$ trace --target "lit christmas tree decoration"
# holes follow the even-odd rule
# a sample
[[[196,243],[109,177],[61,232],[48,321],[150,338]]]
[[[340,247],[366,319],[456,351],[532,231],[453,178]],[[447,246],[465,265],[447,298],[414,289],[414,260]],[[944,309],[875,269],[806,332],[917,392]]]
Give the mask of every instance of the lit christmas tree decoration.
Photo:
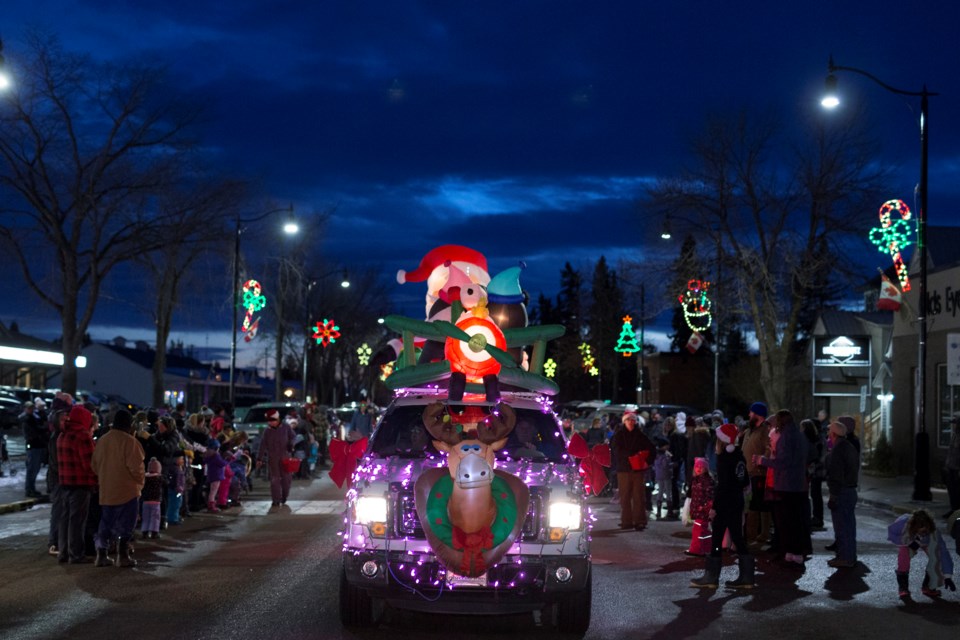
[[[367,366],[370,362],[370,358],[372,354],[372,349],[367,343],[363,343],[357,349],[358,358],[360,366]]]
[[[543,367],[544,369],[544,375],[549,378],[554,378],[556,373],[557,367],[557,363],[552,358],[548,358],[544,363]]]
[[[902,258],[900,251],[911,244],[912,225],[908,222],[911,218],[910,208],[901,200],[890,200],[882,204],[879,210],[879,215],[881,226],[871,229],[869,236],[870,241],[882,252],[889,253],[893,261],[902,290],[905,292],[911,289],[907,268]],[[900,213],[900,219],[893,221],[891,215],[892,211]]]
[[[623,317],[623,324],[617,344],[614,349],[616,352],[620,353],[625,357],[630,357],[642,348],[636,339],[636,335],[632,325],[632,317],[628,315]]]
[[[702,332],[708,330],[712,323],[712,303],[707,294],[711,282],[695,279],[688,280],[686,291],[677,297],[682,307],[685,321],[690,329],[695,332]]]
[[[317,322],[314,328],[315,330],[313,336],[316,340],[317,344],[322,344],[325,348],[330,344],[335,343],[336,339],[342,337],[339,328],[332,320],[325,319],[321,322]]]

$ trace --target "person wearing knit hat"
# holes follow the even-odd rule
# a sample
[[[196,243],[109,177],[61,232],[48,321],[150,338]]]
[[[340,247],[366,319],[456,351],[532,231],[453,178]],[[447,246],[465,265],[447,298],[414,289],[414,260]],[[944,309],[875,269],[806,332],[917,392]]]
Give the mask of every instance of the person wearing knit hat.
[[[219,452],[221,444],[219,440],[215,438],[211,438],[207,443],[203,458],[208,489],[207,500],[207,511],[213,513],[218,513],[220,510],[217,505],[217,497],[221,484],[226,478],[226,469],[228,462]]]
[[[766,468],[754,462],[755,456],[764,455],[770,446],[770,426],[766,419],[767,408],[763,403],[754,403],[748,413],[746,424],[740,437],[741,449],[746,460],[752,488],[750,502],[746,505],[745,526],[745,537],[750,543],[765,544],[769,541],[772,528],[772,508],[769,501],[765,499],[765,484],[767,472]]]
[[[92,433],[92,414],[83,406],[72,406],[63,425],[63,430],[56,442],[61,509],[58,525],[58,562],[89,563],[85,555],[84,533],[92,491],[97,485],[97,478],[91,466],[91,459],[95,449]]]
[[[723,539],[727,531],[738,554],[739,576],[734,580],[725,582],[728,587],[749,589],[754,586],[755,558],[750,554],[742,532],[742,516],[744,505],[744,491],[750,484],[750,479],[742,452],[736,445],[738,432],[736,425],[725,423],[716,429],[717,482],[710,514],[712,522],[711,554],[706,558],[703,576],[691,581],[692,586],[703,588],[716,588],[719,584],[722,562]]]
[[[143,538],[159,538],[161,516],[160,512],[163,487],[162,467],[159,460],[153,456],[147,465],[147,471],[141,497],[142,504],[141,509],[141,530]]]
[[[693,521],[693,527],[690,545],[684,553],[689,556],[704,557],[710,553],[712,540],[712,535],[710,529],[710,513],[713,507],[714,485],[713,479],[709,472],[709,467],[706,458],[698,457],[694,461],[689,502],[689,519]]]
[[[111,564],[107,554],[113,542],[118,541],[118,552],[114,562],[115,566],[133,567],[138,563],[132,558],[133,551],[129,544],[133,537],[139,509],[139,500],[145,479],[144,450],[133,434],[135,428],[131,414],[126,409],[119,409],[114,416],[112,428],[98,440],[91,464],[99,482],[99,500],[101,507],[101,519],[95,539],[97,554],[97,567]]]
[[[768,415],[768,409],[766,404],[762,402],[754,402],[749,408],[748,419],[755,415],[761,418],[766,419]]]
[[[836,418],[836,421],[846,428],[846,437],[851,443],[859,454],[861,450],[861,444],[856,432],[856,419],[849,415],[842,415]]]

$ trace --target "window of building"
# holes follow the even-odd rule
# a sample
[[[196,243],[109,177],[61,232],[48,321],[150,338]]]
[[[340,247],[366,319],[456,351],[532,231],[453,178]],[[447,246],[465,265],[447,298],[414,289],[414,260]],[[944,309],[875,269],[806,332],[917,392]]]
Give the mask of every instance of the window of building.
[[[947,384],[947,364],[940,364],[937,368],[937,420],[936,424],[937,434],[937,446],[944,448],[949,446],[951,431],[950,418],[960,411],[960,386]]]

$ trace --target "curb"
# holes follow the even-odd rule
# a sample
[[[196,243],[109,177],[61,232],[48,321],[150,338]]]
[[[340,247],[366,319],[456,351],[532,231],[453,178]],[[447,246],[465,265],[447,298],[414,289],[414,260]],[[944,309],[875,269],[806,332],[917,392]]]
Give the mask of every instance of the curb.
[[[38,503],[38,500],[31,498],[24,498],[26,499],[5,504],[0,504],[0,514],[3,514],[28,510]]]

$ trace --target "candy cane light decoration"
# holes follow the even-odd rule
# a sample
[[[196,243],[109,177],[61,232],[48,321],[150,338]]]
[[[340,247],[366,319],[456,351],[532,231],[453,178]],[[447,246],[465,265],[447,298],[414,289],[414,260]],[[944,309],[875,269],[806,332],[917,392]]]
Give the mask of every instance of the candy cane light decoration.
[[[882,204],[879,210],[879,215],[881,226],[871,229],[869,239],[882,252],[889,252],[894,264],[901,287],[901,290],[905,292],[911,289],[907,268],[901,256],[900,251],[911,243],[910,236],[912,229],[910,224],[911,214],[909,207],[901,200],[890,200]],[[890,220],[893,211],[899,212],[901,218],[894,221]]]
[[[253,315],[264,308],[266,304],[266,300],[262,293],[262,288],[258,281],[251,279],[244,283],[242,290],[243,294],[243,305],[246,311],[241,331],[245,333],[250,329],[253,322]]]

